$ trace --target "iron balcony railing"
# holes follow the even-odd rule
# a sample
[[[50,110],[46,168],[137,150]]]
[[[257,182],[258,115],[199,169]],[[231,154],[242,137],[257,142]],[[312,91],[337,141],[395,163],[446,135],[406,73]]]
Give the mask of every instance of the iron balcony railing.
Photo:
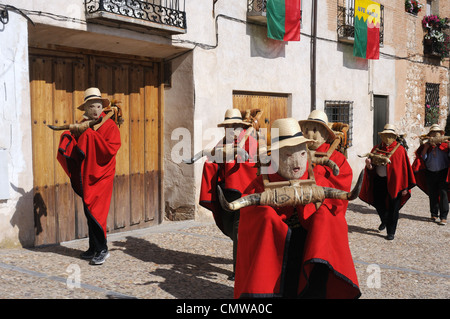
[[[103,13],[110,13],[125,17],[127,17],[171,27],[176,27],[186,30],[185,0],[102,0],[85,0],[85,9],[88,14]]]
[[[337,30],[338,38],[342,40],[350,40],[350,41],[354,39],[354,21],[355,9],[354,1],[350,0],[338,0],[337,11]],[[380,4],[380,44],[384,44],[384,6]]]
[[[250,14],[261,14],[266,12],[266,8],[267,0],[248,0],[248,7],[247,12]]]
[[[262,22],[267,23],[266,16],[266,10],[267,0],[247,0],[247,15],[250,19],[251,20],[258,22]],[[300,21],[302,18],[302,11],[300,11]]]

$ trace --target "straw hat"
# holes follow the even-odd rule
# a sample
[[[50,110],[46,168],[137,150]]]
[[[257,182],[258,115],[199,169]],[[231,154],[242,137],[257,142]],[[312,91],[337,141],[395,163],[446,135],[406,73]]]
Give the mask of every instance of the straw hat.
[[[398,136],[398,134],[396,130],[396,127],[394,125],[390,124],[386,124],[384,127],[383,131],[378,133],[379,135],[384,134],[393,134],[397,136]]]
[[[310,139],[304,137],[297,120],[293,118],[276,119],[272,125],[272,129],[278,128],[279,132],[278,136],[272,136],[271,146],[270,149],[275,150],[288,146],[293,146],[298,145],[304,143],[313,143],[314,141]]]
[[[225,118],[223,122],[218,124],[217,126],[220,127],[231,124],[241,124],[247,126],[251,126],[251,123],[250,123],[243,121],[241,113],[239,109],[238,109],[232,108],[234,109],[228,109],[225,114]]]
[[[330,136],[329,135],[329,140],[333,140],[336,138],[335,134],[332,129],[328,126],[328,118],[325,112],[324,112],[320,110],[313,110],[309,115],[307,120],[303,120],[299,121],[299,125],[301,126],[303,131],[303,124],[310,122],[318,123],[322,125],[322,126],[326,128]]]
[[[101,97],[101,93],[99,89],[94,87],[93,87],[86,89],[84,93],[84,103],[79,106],[78,109],[84,111],[84,107],[87,101],[97,99],[101,100],[104,108],[108,107],[110,103],[109,99],[103,98]]]
[[[438,124],[434,124],[430,127],[430,131],[428,132],[441,132],[442,136],[443,134],[444,136],[445,132],[444,130],[440,128]]]

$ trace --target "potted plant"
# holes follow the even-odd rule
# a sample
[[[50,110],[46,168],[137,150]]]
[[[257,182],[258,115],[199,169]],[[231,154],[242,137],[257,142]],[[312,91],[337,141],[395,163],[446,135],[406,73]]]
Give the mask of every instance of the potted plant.
[[[425,113],[425,126],[430,126],[433,124],[437,124],[439,120],[440,107],[437,105],[432,106],[428,104],[426,104]]]
[[[416,15],[420,12],[423,6],[422,4],[415,0],[405,0],[405,11],[410,13]]]
[[[424,52],[440,56],[442,60],[443,59],[449,57],[450,43],[450,37],[443,31],[449,28],[450,19],[446,18],[442,18],[436,15],[428,15],[423,18],[422,23],[423,28],[427,31],[424,37]]]

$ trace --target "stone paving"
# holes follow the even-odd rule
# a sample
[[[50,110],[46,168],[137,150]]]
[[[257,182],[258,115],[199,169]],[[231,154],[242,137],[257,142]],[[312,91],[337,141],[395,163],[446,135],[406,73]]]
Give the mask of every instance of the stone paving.
[[[233,299],[233,281],[228,279],[232,272],[232,242],[219,231],[213,222],[188,221],[178,222],[165,221],[160,225],[136,231],[109,235],[110,257],[103,266],[92,266],[86,261],[79,259],[79,254],[87,248],[87,240],[76,240],[59,245],[29,249],[0,249],[0,298],[5,299],[98,299],[121,298],[158,299]],[[400,212],[400,217],[396,238],[392,241],[386,241],[384,232],[377,231],[379,220],[375,210],[358,199],[350,203],[347,213],[350,245],[362,294],[361,299],[450,299],[450,270],[449,257],[450,225],[441,226],[429,221],[428,204],[427,198],[418,188],[414,188],[412,197]]]

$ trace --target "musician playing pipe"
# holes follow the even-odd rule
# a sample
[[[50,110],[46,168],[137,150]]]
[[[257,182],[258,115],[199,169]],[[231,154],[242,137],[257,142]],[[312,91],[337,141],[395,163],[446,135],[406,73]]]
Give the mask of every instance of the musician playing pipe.
[[[313,110],[309,115],[307,119],[299,121],[299,124],[305,137],[315,141],[309,145],[308,148],[317,154],[322,153],[331,153],[329,157],[330,160],[337,165],[340,174],[334,174],[332,168],[324,165],[314,165],[314,175],[323,175],[332,183],[335,188],[347,191],[350,191],[353,176],[353,172],[345,156],[337,150],[331,148],[331,144],[336,138],[335,134],[328,125],[328,118],[325,112],[321,110]],[[344,211],[347,210],[345,206]]]
[[[57,158],[64,170],[70,178],[73,190],[83,199],[84,211],[87,219],[89,235],[89,249],[81,254],[81,258],[89,260],[91,265],[102,265],[109,256],[107,244],[107,219],[112,195],[116,161],[116,155],[121,145],[120,132],[115,122],[111,118],[106,119],[103,109],[109,106],[110,101],[101,97],[101,91],[97,88],[88,88],[84,94],[84,103],[77,108],[84,111],[84,120],[77,124],[71,124],[69,130],[62,133],[58,150]],[[96,131],[90,124],[91,121],[97,121],[103,119]]]
[[[217,185],[224,185],[226,172],[230,170],[234,171],[239,169],[240,165],[246,160],[239,153],[234,157],[235,154],[225,154],[218,152],[213,155],[208,157],[203,166],[202,179],[200,193],[199,204],[212,212],[216,224],[221,231],[233,241],[233,260],[235,265],[237,246],[237,242],[239,219],[239,211],[233,212],[224,211],[218,202],[216,193]],[[224,121],[216,126],[225,128],[225,137],[217,144],[216,148],[228,145],[235,146],[244,142],[243,148],[252,160],[256,153],[257,147],[256,132],[246,137],[246,134],[252,125],[252,123],[243,120],[240,110],[236,109],[229,109],[225,112]],[[232,200],[241,196],[232,189],[226,189],[225,194],[227,199]],[[230,278],[235,278],[233,274]]]
[[[444,136],[444,130],[441,129],[438,124],[433,124],[427,136],[429,141],[420,146],[415,153],[416,157],[412,166],[417,183],[420,189],[426,193],[429,197],[429,201],[431,217],[431,221],[440,223],[438,225],[446,225],[449,208],[448,198],[449,188],[449,177],[450,173],[449,166],[449,141],[443,142],[436,145],[430,142],[435,138]]]
[[[277,203],[264,205],[262,200],[258,202],[247,201],[247,206],[240,207],[239,240],[237,255],[234,298],[358,298],[360,294],[356,273],[348,243],[346,215],[339,209],[346,200],[326,198],[318,205],[313,203],[283,206],[277,197]],[[271,130],[279,128],[278,136],[272,135],[271,150],[271,158],[275,162],[272,173],[267,174],[270,183],[293,181],[297,183],[308,182],[313,177],[308,167],[307,145],[314,141],[304,137],[297,120],[291,118],[274,120]],[[264,192],[264,175],[256,176],[256,167],[249,165],[243,165],[238,172],[231,172],[225,177],[226,187],[238,189],[243,196],[237,202]],[[294,203],[300,202],[303,195],[313,195],[314,190],[306,186],[294,192],[296,197]],[[315,178],[315,185],[333,188],[333,184],[324,176],[318,174]],[[288,193],[281,196],[281,199],[293,200],[286,198]],[[335,190],[342,193],[346,191]]]
[[[411,190],[415,185],[415,178],[405,149],[397,140],[398,136],[395,126],[390,124],[386,124],[383,131],[378,133],[380,135],[382,142],[371,150],[371,153],[378,153],[390,158],[387,164],[375,165],[370,158],[366,159],[365,173],[362,188],[359,195],[360,199],[373,206],[374,206],[380,218],[381,222],[378,228],[379,231],[386,229],[387,233],[386,240],[393,240],[395,236],[399,216],[399,212],[402,206],[408,201],[411,196]]]

